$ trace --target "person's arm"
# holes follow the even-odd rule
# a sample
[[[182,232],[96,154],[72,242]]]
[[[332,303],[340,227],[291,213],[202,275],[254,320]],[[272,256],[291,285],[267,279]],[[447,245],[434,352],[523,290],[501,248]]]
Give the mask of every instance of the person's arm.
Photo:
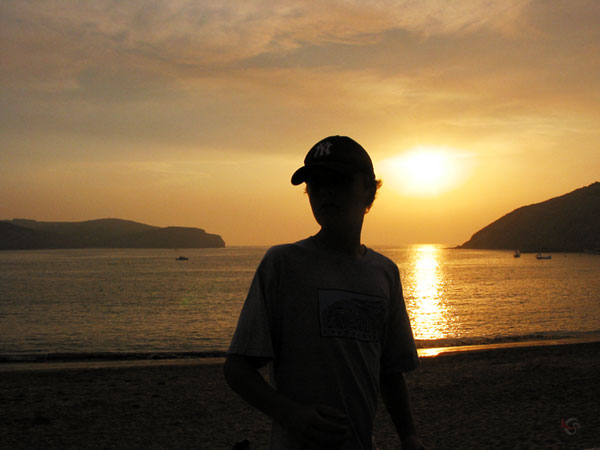
[[[386,374],[381,376],[381,393],[383,400],[395,426],[398,435],[402,443],[403,450],[421,450],[425,448],[417,434],[411,409],[408,392],[404,376],[401,372],[396,373]]]
[[[252,406],[276,421],[298,439],[303,444],[312,448],[333,448],[345,440],[349,435],[346,417],[336,409],[321,405],[310,406],[300,404],[286,397],[275,390],[267,383],[258,370],[261,364],[261,360],[240,355],[231,354],[226,357],[224,368],[224,375],[227,382],[233,390]]]
[[[290,400],[281,395],[268,384],[258,370],[262,364],[260,359],[246,357],[239,355],[228,355],[225,362],[224,369],[224,376],[231,389],[239,395],[252,406],[274,419],[280,418],[293,407]]]

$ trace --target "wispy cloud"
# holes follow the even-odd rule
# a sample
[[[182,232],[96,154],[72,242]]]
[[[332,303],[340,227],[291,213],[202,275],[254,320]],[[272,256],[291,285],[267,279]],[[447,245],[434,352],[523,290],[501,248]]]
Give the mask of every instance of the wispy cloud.
[[[3,47],[4,81],[38,78],[68,80],[87,67],[97,68],[116,64],[134,68],[147,67],[166,73],[178,72],[178,76],[210,73],[210,68],[265,54],[281,54],[304,46],[336,43],[361,44],[374,42],[382,32],[392,29],[403,29],[425,36],[484,28],[509,29],[525,3],[520,0],[503,2],[457,1],[450,4],[441,0],[364,2],[354,1],[311,2],[295,1],[272,2],[263,0],[230,2],[214,1],[193,2],[189,1],[117,1],[75,2],[50,0],[44,1],[3,1],[0,10]]]
[[[329,129],[378,129],[372,133],[431,130],[447,135],[460,129],[462,133],[487,133],[503,124],[542,124],[575,114],[597,115],[600,42],[595,24],[600,16],[599,2],[455,1],[450,3],[439,0],[366,2],[358,1],[307,2],[299,1],[192,2],[182,1],[112,1],[80,2],[20,0],[0,2],[0,33],[2,52],[0,127],[12,149],[28,145],[20,137],[26,132],[31,143],[37,136],[48,146],[65,155],[86,155],[82,148],[100,148],[102,142],[110,142],[113,153],[152,151],[165,145],[192,149],[200,143],[208,148],[259,150],[277,147],[278,133],[255,133],[258,128],[276,129],[290,140],[310,128],[316,134]]]

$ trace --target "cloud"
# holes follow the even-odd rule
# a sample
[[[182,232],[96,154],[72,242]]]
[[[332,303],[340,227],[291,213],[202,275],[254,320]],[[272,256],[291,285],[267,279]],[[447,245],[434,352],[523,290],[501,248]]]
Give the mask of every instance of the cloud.
[[[491,133],[498,128],[509,130],[514,124],[556,123],[570,115],[597,116],[599,56],[597,22],[598,2],[458,1],[425,0],[415,1],[255,1],[233,2],[211,1],[108,1],[84,2],[8,0],[0,3],[0,34],[2,54],[0,126],[7,142],[41,139],[70,154],[80,152],[81,142],[98,148],[107,141],[114,154],[164,148],[193,149],[198,147],[259,151],[276,146],[284,134],[288,140],[303,138],[307,129],[316,134],[339,128],[367,133],[368,128],[413,135],[433,132]]]
[[[281,54],[308,45],[320,45],[328,43],[361,44],[374,42],[379,34],[389,29],[402,29],[428,36],[490,26],[497,28],[523,7],[524,1],[488,2],[465,0],[448,3],[440,0],[364,2],[356,1],[284,1],[275,3],[265,0],[228,2],[216,1],[127,1],[106,0],[91,2],[75,2],[51,0],[37,1],[2,1],[0,11],[5,71],[28,79],[43,78],[69,79],[85,68],[116,64],[132,67],[149,67],[157,71],[201,75],[216,65],[228,64],[263,54]]]

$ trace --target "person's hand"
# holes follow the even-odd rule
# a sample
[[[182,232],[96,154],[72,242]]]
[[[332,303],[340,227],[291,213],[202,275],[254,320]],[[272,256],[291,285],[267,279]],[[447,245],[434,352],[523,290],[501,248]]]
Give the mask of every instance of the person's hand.
[[[418,436],[414,435],[409,435],[401,440],[402,444],[402,450],[426,450],[426,448]]]
[[[320,449],[334,449],[339,447],[350,435],[349,424],[347,416],[341,412],[333,408],[323,405],[308,406],[304,405],[298,405],[298,407],[289,412],[284,419],[282,425],[290,432],[306,447]]]

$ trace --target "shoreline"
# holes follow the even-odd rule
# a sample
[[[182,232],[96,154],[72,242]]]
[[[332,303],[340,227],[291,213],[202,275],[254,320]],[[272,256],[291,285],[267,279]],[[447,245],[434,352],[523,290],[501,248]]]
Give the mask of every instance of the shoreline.
[[[458,346],[437,347],[425,348],[418,348],[417,351],[420,357],[434,357],[443,354],[468,352],[491,351],[499,349],[512,348],[520,348],[563,345],[590,343],[600,343],[600,337],[579,337],[577,338],[547,339],[542,339],[527,341],[521,341],[503,342],[484,344],[474,344]]]
[[[50,370],[97,368],[139,367],[167,365],[171,366],[206,365],[223,364],[225,359],[225,352],[214,351],[203,353],[188,352],[177,354],[171,352],[146,354],[143,358],[140,354],[126,353],[106,353],[96,354],[96,358],[90,354],[61,353],[51,354],[49,359],[46,354],[43,359],[36,360],[28,358],[38,355],[16,355],[16,359],[11,359],[12,356],[0,355],[0,373],[11,371]],[[600,337],[587,337],[568,338],[554,339],[541,339],[525,341],[515,341],[481,344],[472,344],[455,346],[433,347],[425,347],[417,348],[419,358],[432,358],[442,355],[462,353],[483,352],[505,349],[553,346],[592,343],[600,343]],[[23,360],[18,358],[25,356]]]
[[[109,366],[56,367],[48,370],[37,369],[0,372],[0,401],[3,406],[3,416],[0,425],[4,445],[8,448],[85,449],[103,448],[124,449],[190,449],[230,450],[235,442],[248,439],[253,450],[267,449],[270,421],[247,405],[228,388],[222,376],[222,365],[217,360],[205,365],[197,360],[171,362],[155,361],[150,364],[136,364]],[[585,449],[600,448],[600,417],[593,399],[600,398],[600,342],[554,345],[506,347],[492,350],[447,353],[421,358],[421,367],[405,375],[419,434],[429,449]],[[400,448],[389,418],[380,401],[374,433],[380,450]],[[565,424],[578,424],[571,431]]]

